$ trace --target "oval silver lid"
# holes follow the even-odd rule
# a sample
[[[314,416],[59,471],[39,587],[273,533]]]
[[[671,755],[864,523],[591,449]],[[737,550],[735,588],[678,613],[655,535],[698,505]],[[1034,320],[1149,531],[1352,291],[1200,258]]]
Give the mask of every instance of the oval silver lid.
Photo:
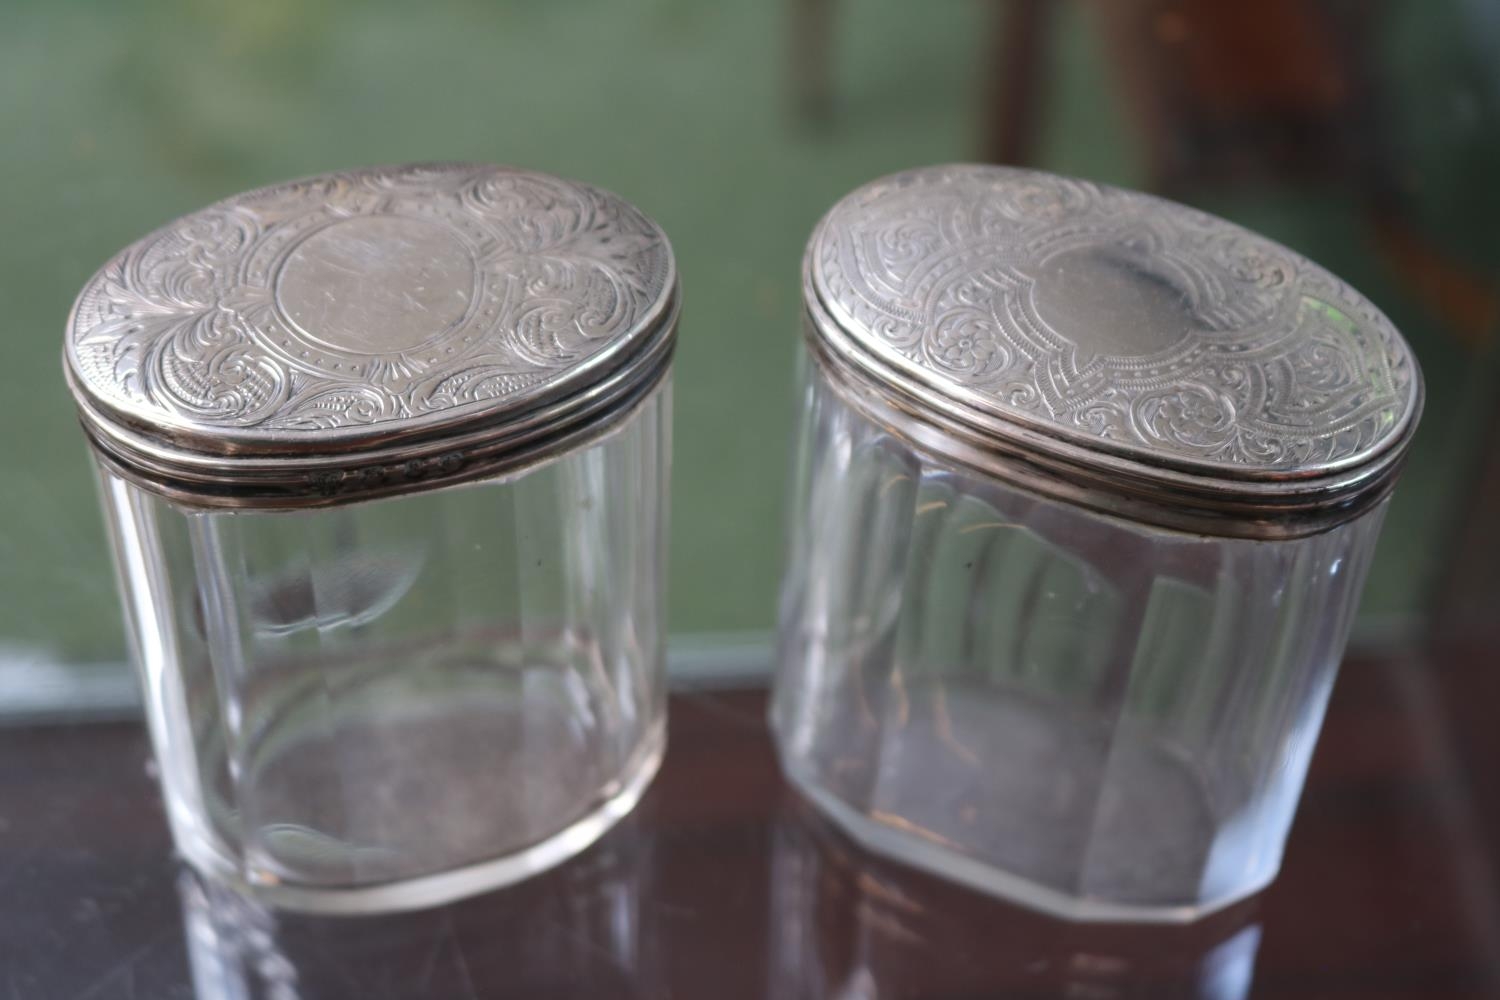
[[[1275,536],[1315,529],[1386,493],[1420,413],[1423,381],[1410,349],[1381,311],[1333,275],[1285,247],[1222,220],[1159,198],[1043,173],[995,166],[949,165],[908,171],[867,184],[836,204],[813,233],[804,262],[804,289],[815,347],[842,372],[844,387],[879,395],[885,412],[922,425],[924,444],[952,443],[963,460],[1025,475],[1085,502],[1158,523],[1229,534]]]
[[[674,257],[661,229],[622,199],[588,185],[507,167],[421,163],[318,176],[242,194],[180,219],[123,250],[86,284],[69,317],[64,367],[90,438],[118,470],[175,498],[213,506],[313,505],[416,489],[504,470],[571,446],[604,428],[658,381],[671,355],[679,297]]]

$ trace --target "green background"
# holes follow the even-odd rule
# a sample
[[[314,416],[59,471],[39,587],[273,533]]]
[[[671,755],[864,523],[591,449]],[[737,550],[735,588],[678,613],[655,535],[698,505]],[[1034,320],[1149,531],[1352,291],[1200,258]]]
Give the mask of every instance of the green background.
[[[861,0],[839,4],[830,56],[835,98],[827,120],[809,124],[792,113],[789,5],[678,0],[384,3],[198,0],[138,4],[11,1],[0,9],[0,302],[8,333],[0,425],[5,473],[0,496],[0,648],[50,650],[62,660],[102,661],[120,658],[118,615],[86,459],[57,363],[64,318],[76,289],[113,251],[171,218],[243,189],[309,173],[386,162],[454,159],[505,162],[588,180],[622,194],[658,220],[672,237],[680,263],[686,306],[677,369],[671,594],[674,632],[727,633],[770,628],[781,558],[780,525],[799,327],[797,269],[804,240],[822,210],[855,185],[898,168],[976,157],[995,7],[986,3]],[[1371,296],[1411,337],[1429,377],[1429,411],[1390,521],[1365,606],[1367,622],[1418,615],[1467,480],[1474,413],[1492,382],[1489,350],[1463,344],[1397,286],[1370,248],[1357,204],[1335,184],[1254,184],[1203,204],[1315,257]],[[1469,46],[1476,30],[1463,3],[1395,5],[1376,42],[1389,119],[1416,219],[1448,251],[1491,280],[1495,273],[1496,79]],[[1084,3],[1060,10],[1038,166],[1108,182],[1144,184],[1143,158]]]

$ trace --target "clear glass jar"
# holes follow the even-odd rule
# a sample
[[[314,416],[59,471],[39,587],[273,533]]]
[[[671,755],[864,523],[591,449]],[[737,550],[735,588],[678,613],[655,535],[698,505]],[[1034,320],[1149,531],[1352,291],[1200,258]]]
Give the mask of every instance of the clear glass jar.
[[[420,905],[517,880],[576,853],[632,808],[658,767],[665,744],[664,599],[670,387],[663,382],[621,427],[599,443],[510,477],[447,489],[312,511],[221,511],[187,509],[101,469],[106,509],[169,816],[178,848],[196,867],[246,883],[286,906],[361,909]]]
[[[122,253],[81,294],[70,331],[67,370],[95,456],[170,824],[180,853],[207,876],[229,880],[274,905],[336,913],[428,906],[522,878],[578,853],[632,808],[657,770],[665,746],[664,593],[676,279],[662,232],[615,196],[573,182],[502,168],[441,165],[388,168],[314,179],[240,196],[179,221]]]
[[[1212,537],[1129,522],[1034,494],[918,450],[850,405],[809,365],[787,568],[781,598],[779,663],[772,719],[787,777],[862,842],[957,879],[1060,913],[1104,919],[1192,915],[1229,904],[1274,878],[1380,525],[1383,506],[1328,531],[1287,541]]]
[[[837,204],[815,231],[804,265],[808,350],[780,618],[780,649],[771,720],[786,775],[833,820],[868,848],[1042,910],[1077,919],[1183,922],[1252,894],[1275,876],[1392,484],[1421,406],[1421,378],[1404,342],[1375,307],[1306,259],[1232,225],[1145,195],[1009,168],[957,166],[912,171],[868,184]]]

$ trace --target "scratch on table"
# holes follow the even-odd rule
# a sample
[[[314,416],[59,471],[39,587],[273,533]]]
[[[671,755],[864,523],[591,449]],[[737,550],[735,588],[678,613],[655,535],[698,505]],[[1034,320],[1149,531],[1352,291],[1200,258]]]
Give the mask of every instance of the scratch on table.
[[[418,986],[424,990],[429,986],[436,972],[438,958],[442,954],[444,943],[452,939],[456,944],[456,940],[451,933],[451,922],[445,921],[439,928],[440,932],[435,936],[430,950],[423,964]]]
[[[614,951],[604,946],[587,934],[577,931],[561,920],[553,918],[546,921],[547,928],[561,938],[578,943],[589,953],[603,958],[609,966],[623,973],[628,977],[634,978],[637,971],[631,964]]]
[[[57,848],[57,841],[54,835],[57,830],[70,824],[80,805],[79,801],[74,801],[44,822],[33,841],[17,854],[10,857],[10,862],[0,869],[0,891],[6,889],[16,878],[27,870],[30,862],[42,852]]]
[[[85,986],[80,992],[73,994],[71,1000],[88,1000],[93,997],[107,996],[113,999],[123,996],[116,992],[102,992],[104,988],[115,984],[123,973],[127,992],[123,995],[126,1000],[135,1000],[135,971],[140,960],[157,948],[167,938],[176,936],[178,928],[172,927],[157,933],[143,945],[131,952],[115,963],[100,976]]]
[[[455,965],[462,978],[467,1000],[481,1000],[475,987],[469,967],[463,953],[462,944],[453,928],[450,913],[444,912],[444,924],[453,939],[454,947]]]
[[[758,727],[763,724],[759,714],[750,712],[729,702],[720,694],[710,690],[696,690],[688,687],[674,692],[675,696],[691,703],[696,707],[712,713],[726,720],[737,724],[742,727]]]

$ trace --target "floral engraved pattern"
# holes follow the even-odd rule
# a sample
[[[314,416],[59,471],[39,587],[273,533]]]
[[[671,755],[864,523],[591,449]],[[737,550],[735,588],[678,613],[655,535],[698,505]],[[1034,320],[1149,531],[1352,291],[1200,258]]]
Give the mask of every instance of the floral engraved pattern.
[[[420,165],[324,176],[251,192],[180,220],[124,250],[88,283],[74,308],[68,340],[68,361],[79,388],[96,403],[144,422],[201,431],[229,428],[270,435],[390,422],[539,393],[613,346],[647,333],[673,297],[676,271],[662,231],[623,200],[586,185],[511,169],[460,165]]]
[[[1365,461],[1397,437],[1419,403],[1420,381],[1408,348],[1380,310],[1327,272],[1277,244],[1203,213],[1144,195],[1027,171],[988,166],[953,166],[912,171],[866,185],[835,206],[816,232],[808,260],[813,290],[845,337],[897,371],[983,412],[1091,446],[1101,445],[1157,462],[1257,475],[1314,473]]]

